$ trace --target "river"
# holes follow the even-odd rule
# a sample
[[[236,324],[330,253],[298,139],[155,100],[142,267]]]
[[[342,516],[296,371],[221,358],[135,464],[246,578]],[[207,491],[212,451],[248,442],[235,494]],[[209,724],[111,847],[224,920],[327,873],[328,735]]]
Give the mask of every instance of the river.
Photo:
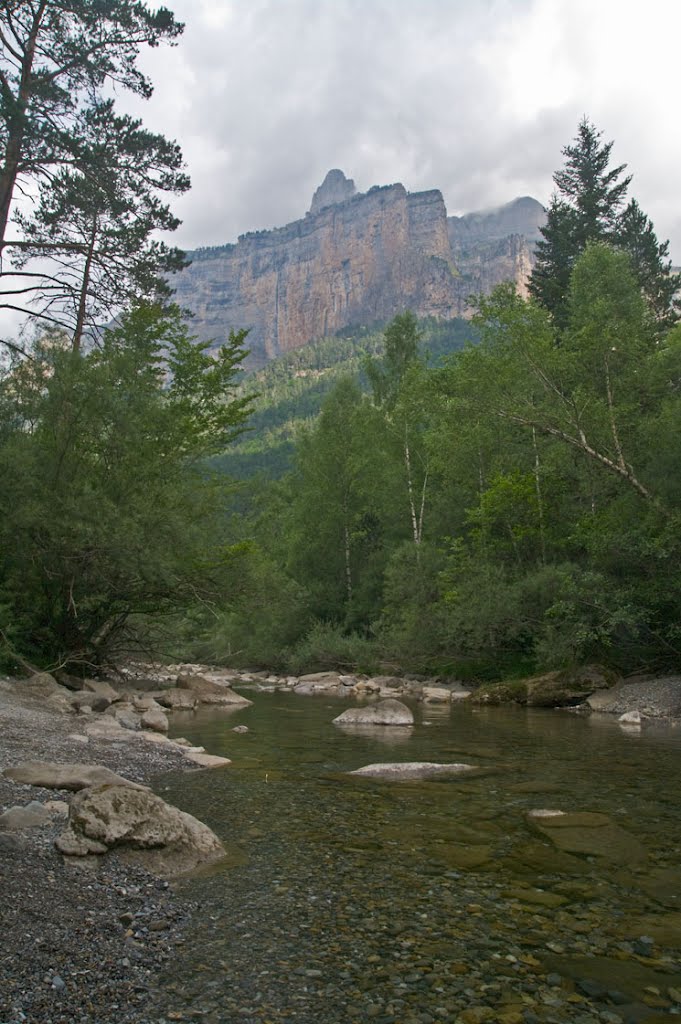
[[[231,767],[162,779],[161,795],[209,824],[227,844],[228,860],[217,872],[183,883],[183,892],[200,906],[172,969],[162,981],[161,1001],[169,1020],[200,1019],[210,1024],[297,1022],[301,1024],[478,1024],[535,1024],[539,1021],[607,1024],[667,1020],[681,1013],[681,730],[666,725],[625,732],[613,718],[539,709],[416,706],[414,729],[344,731],[331,722],[348,704],[332,698],[262,693],[243,711],[208,710],[173,717],[173,732],[233,760]],[[476,772],[430,782],[377,782],[346,775],[354,768],[385,761],[467,762]],[[545,808],[586,813],[586,849],[561,849],[527,819],[528,811]],[[248,725],[248,733],[233,733],[236,724]]]

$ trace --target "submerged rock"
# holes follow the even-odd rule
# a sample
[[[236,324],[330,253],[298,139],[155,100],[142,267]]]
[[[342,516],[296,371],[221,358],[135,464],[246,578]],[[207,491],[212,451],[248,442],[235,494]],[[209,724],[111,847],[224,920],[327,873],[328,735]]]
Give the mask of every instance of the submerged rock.
[[[598,857],[614,863],[630,864],[643,862],[647,856],[646,850],[638,839],[613,821],[606,814],[587,812],[567,812],[543,809],[528,812],[526,820],[558,849],[566,853]]]
[[[56,841],[57,848],[67,856],[84,856],[104,853],[114,849],[157,874],[172,877],[220,860],[226,854],[221,841],[207,826],[188,814],[168,804],[149,790],[113,785],[104,785],[82,790],[73,800],[70,807],[68,828]]]
[[[447,764],[427,762],[395,762],[372,764],[350,772],[351,775],[392,780],[412,780],[427,779],[447,775],[456,775],[475,769],[472,765],[460,763],[453,763]]]
[[[353,725],[378,725],[409,726],[414,724],[413,712],[404,704],[396,699],[388,699],[362,707],[350,708],[333,720],[334,724]]]

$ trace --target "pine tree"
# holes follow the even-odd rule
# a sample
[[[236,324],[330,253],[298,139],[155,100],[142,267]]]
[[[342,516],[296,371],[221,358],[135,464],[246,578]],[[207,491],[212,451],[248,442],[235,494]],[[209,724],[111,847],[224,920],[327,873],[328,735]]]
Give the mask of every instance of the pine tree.
[[[544,239],[537,244],[536,261],[530,284],[531,295],[552,314],[557,326],[566,327],[570,277],[577,260],[590,242],[606,242],[627,252],[643,293],[655,318],[663,329],[677,319],[674,296],[679,280],[670,274],[671,264],[667,261],[668,243],[659,244],[651,223],[634,200],[622,209],[632,178],[624,175],[627,164],[609,168],[613,142],[602,143],[602,134],[585,118],[580,122],[574,144],[564,147],[565,166],[553,175],[557,190],[552,197],[542,234]]]

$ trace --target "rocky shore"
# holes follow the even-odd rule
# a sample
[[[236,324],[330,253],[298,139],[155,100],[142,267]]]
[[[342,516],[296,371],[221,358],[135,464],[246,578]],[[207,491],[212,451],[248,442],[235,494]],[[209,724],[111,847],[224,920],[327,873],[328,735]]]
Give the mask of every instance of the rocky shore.
[[[13,780],[3,773],[29,761],[99,766],[145,788],[169,772],[199,769],[187,754],[199,753],[149,730],[124,728],[114,716],[92,710],[92,702],[58,685],[48,675],[27,680],[0,680],[0,1020],[5,1024],[154,1024],[159,1018],[149,1003],[158,970],[180,954],[186,920],[198,909],[179,896],[168,881],[111,853],[102,858],[61,856],[54,844],[65,831],[72,791]],[[121,715],[132,714],[120,700]],[[99,707],[105,709],[109,698],[100,698]]]
[[[391,676],[363,677],[330,672],[290,677],[183,666],[129,665],[113,683],[53,678],[43,673],[28,680],[0,680],[0,934],[0,1022],[13,1024],[168,1024],[173,1010],[154,1008],[154,981],[181,953],[189,916],[202,914],[202,907],[190,903],[164,876],[112,853],[92,857],[103,837],[74,833],[74,807],[99,787],[110,794],[119,782],[105,771],[122,776],[124,784],[159,788],[159,780],[168,773],[201,770],[230,764],[182,740],[167,739],[168,715],[204,704],[248,706],[248,699],[233,689],[347,696],[370,708],[378,700],[389,703],[399,696],[426,703],[448,703],[469,697],[477,703],[500,703],[502,696],[521,704],[546,706],[547,694],[554,692],[555,704],[624,716],[632,727],[681,715],[681,677],[629,680],[581,678],[571,683],[559,674],[481,689],[471,695],[459,682],[441,681],[437,684]],[[62,774],[43,785],[43,777],[15,771],[27,761],[99,766],[106,774],[67,789]],[[57,841],[65,852],[84,856],[61,856]],[[159,800],[145,787],[151,801]]]

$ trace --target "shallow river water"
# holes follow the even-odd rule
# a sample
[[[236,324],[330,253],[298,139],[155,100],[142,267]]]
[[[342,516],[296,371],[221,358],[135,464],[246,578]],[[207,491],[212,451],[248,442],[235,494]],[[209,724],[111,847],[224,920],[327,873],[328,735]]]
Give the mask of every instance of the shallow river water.
[[[250,1022],[332,1024],[373,1021],[379,1024],[511,1024],[669,1021],[681,1013],[681,730],[663,726],[625,733],[612,718],[540,710],[416,707],[414,729],[344,730],[330,723],[348,704],[328,697],[299,697],[289,694],[251,694],[254,705],[236,713],[216,709],[173,718],[173,732],[233,759],[230,768],[173,776],[162,780],[162,796],[208,823],[228,845],[229,858],[219,870],[184,884],[186,895],[200,903],[194,922],[162,986],[160,1001],[167,1020],[200,1019],[215,1024]],[[478,771],[445,780],[389,783],[354,778],[345,773],[367,764],[387,761],[467,762]],[[569,850],[527,821],[527,811],[539,808],[606,814],[609,819],[589,817]],[[248,734],[233,733],[236,724],[248,725]]]

